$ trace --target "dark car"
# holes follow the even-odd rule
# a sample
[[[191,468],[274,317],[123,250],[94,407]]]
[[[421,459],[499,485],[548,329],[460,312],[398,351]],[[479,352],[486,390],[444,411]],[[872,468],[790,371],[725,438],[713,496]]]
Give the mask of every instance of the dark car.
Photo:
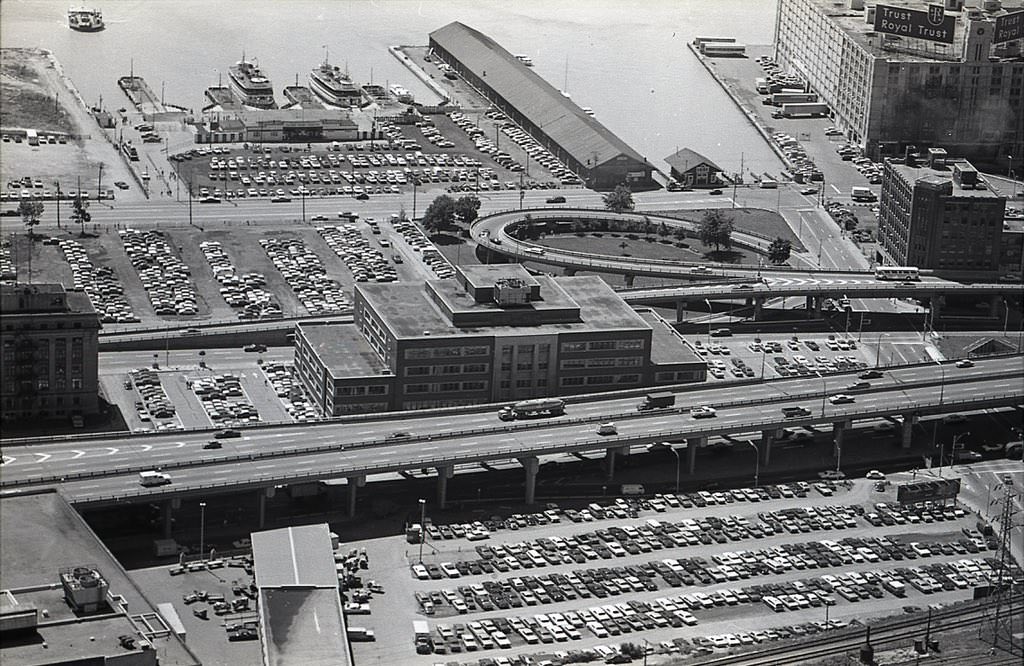
[[[243,347],[244,352],[267,352],[267,346],[263,344],[256,343],[252,343]]]
[[[222,444],[219,440],[215,439],[207,442],[201,447],[205,450],[212,449],[222,449]]]
[[[883,373],[877,370],[870,370],[860,374],[859,377],[861,379],[877,379],[883,377]]]
[[[216,197],[208,196],[200,199],[200,203],[205,203],[203,204],[212,203],[221,203],[221,199]]]
[[[798,406],[792,407],[784,407],[782,411],[785,417],[790,418],[808,416],[812,413],[806,408]]]
[[[365,193],[359,193],[354,197],[358,200],[368,200],[369,196],[364,192]]]
[[[563,196],[554,196],[547,199],[545,203],[552,204],[562,204],[566,203],[566,198]]]
[[[291,201],[290,197],[282,196],[276,196],[271,199],[271,203],[286,203]]]
[[[241,432],[237,430],[231,429],[225,429],[217,432],[214,436],[216,439],[233,438],[237,438],[241,437]]]
[[[325,215],[316,215],[312,216],[311,220],[315,222],[322,221],[328,221],[328,217]]]
[[[709,191],[709,195],[720,195],[724,192],[720,189],[714,189]]]

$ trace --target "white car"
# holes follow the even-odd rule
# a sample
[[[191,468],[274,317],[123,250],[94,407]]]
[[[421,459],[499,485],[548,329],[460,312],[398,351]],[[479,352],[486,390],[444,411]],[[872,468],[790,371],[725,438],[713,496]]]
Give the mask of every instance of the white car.
[[[842,471],[838,470],[827,470],[819,473],[818,475],[820,479],[827,480],[840,480],[845,479],[845,475]]]
[[[969,368],[974,366],[974,362],[969,359],[961,359],[955,363],[957,368]]]
[[[423,565],[419,564],[412,564],[412,571],[415,576],[418,580],[427,580],[430,578],[428,570]]]
[[[701,418],[708,418],[716,416],[716,411],[714,408],[706,406],[693,407],[690,413],[691,417],[698,419]]]
[[[837,394],[829,397],[829,402],[832,404],[841,404],[852,403],[855,401],[854,397],[847,394]]]
[[[617,429],[615,423],[609,422],[607,423],[603,423],[598,426],[597,433],[600,435],[617,435]]]
[[[884,473],[878,470],[870,470],[865,476],[866,479],[873,480],[883,480],[886,478]]]

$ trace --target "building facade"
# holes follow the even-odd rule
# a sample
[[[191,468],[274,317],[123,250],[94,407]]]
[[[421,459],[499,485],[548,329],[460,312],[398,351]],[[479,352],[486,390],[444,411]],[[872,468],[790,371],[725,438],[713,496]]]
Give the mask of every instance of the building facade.
[[[674,180],[684,187],[689,188],[713,188],[721,186],[724,182],[721,176],[722,172],[721,168],[704,156],[689,149],[683,148],[664,159],[670,165],[670,174]]]
[[[652,177],[654,167],[626,143],[501,46],[485,35],[456,21],[429,34],[430,50],[572,171],[580,176],[589,188],[607,190],[624,183],[635,189],[650,189],[659,187]]]
[[[357,284],[352,325],[299,323],[296,336],[296,374],[320,409],[328,415],[466,405],[704,381],[707,367],[667,325],[650,319],[654,313],[633,311],[598,277],[549,278],[532,276],[519,265],[460,266],[455,278],[421,283]]]
[[[960,159],[946,160],[943,151],[933,148],[927,163],[922,166],[903,164],[890,160],[885,163],[881,193],[878,234],[880,253],[878,260],[886,264],[930,269],[945,277],[968,279],[995,279],[999,276],[1006,198],[990,190],[969,162]]]
[[[774,55],[780,66],[803,77],[834,112],[836,124],[873,159],[901,154],[908,145],[924,148],[938,146],[979,163],[1007,166],[1008,155],[1019,161],[1024,150],[1024,61],[1021,57],[1021,40],[994,42],[996,21],[1007,12],[998,1],[983,2],[983,7],[965,7],[962,0],[929,3],[924,0],[892,0],[886,4],[926,12],[931,4],[943,4],[945,13],[956,18],[951,44],[885,34],[874,30],[876,6],[860,0],[778,0]]]
[[[0,413],[2,420],[63,418],[97,413],[99,408],[98,363],[98,331],[101,323],[85,292],[67,292],[61,284],[5,284],[0,287],[3,314],[0,329],[0,346],[3,361],[0,365]]]

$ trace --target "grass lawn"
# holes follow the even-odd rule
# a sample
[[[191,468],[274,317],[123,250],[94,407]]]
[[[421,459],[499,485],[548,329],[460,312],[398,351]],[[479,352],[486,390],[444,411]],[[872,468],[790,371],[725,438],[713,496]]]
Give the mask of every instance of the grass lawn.
[[[633,257],[690,262],[709,261],[713,262],[757,264],[759,254],[740,248],[734,248],[729,251],[714,252],[711,248],[705,248],[695,238],[684,241],[689,247],[676,247],[673,239],[668,242],[656,235],[625,234],[618,232],[590,232],[581,237],[571,233],[545,236],[538,242],[545,246],[616,257]],[[635,240],[627,236],[636,236]]]
[[[794,251],[805,251],[797,236],[782,217],[777,212],[756,208],[740,208],[727,211],[727,215],[733,218],[735,231],[747,232],[771,239],[781,237],[791,241]],[[699,223],[705,211],[700,209],[682,209],[678,210],[657,211],[657,214]]]

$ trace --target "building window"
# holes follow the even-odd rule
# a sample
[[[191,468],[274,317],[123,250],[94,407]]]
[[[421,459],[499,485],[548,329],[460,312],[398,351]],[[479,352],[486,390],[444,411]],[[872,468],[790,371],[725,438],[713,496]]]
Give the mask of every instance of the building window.
[[[584,382],[585,377],[562,377],[560,381],[561,386],[565,387],[570,386],[582,386]]]
[[[583,342],[575,343],[567,343],[561,343],[561,353],[583,352],[587,350],[587,343]]]

